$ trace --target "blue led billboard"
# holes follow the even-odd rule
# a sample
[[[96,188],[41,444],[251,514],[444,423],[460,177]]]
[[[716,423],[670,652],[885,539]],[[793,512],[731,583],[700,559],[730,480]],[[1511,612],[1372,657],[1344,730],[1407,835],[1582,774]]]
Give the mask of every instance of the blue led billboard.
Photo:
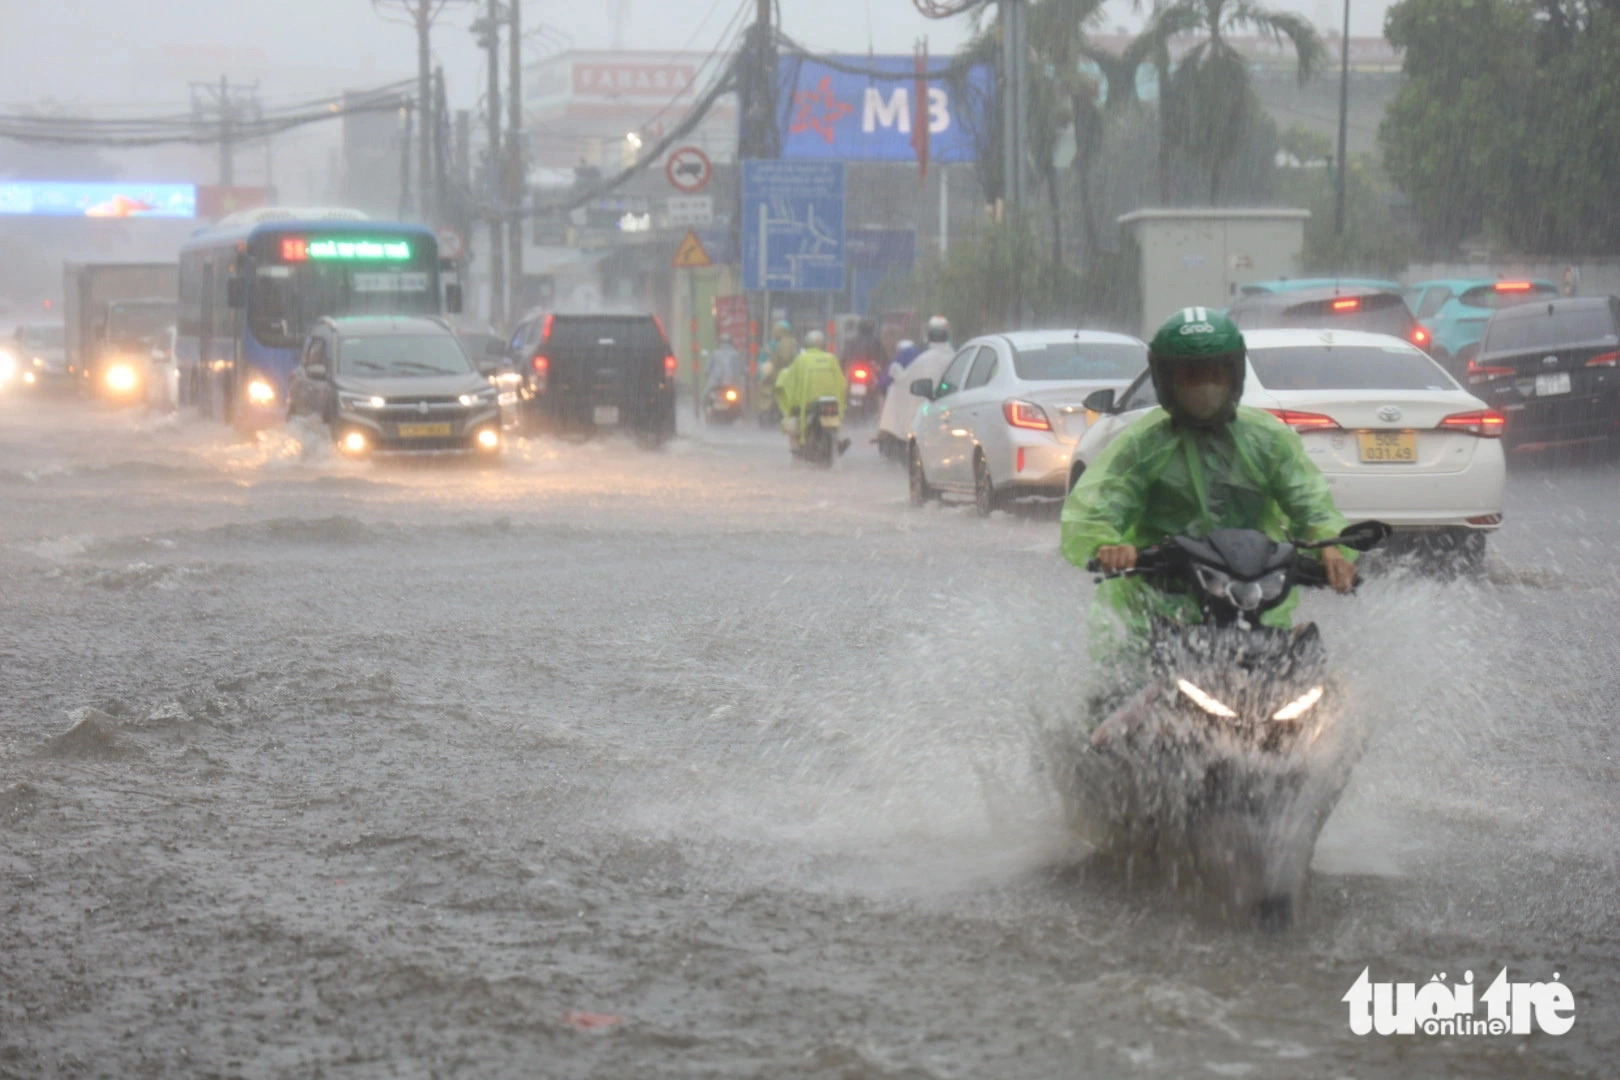
[[[13,215],[88,217],[96,218],[193,218],[197,210],[197,188],[194,184],[123,182],[0,181],[0,214]]]

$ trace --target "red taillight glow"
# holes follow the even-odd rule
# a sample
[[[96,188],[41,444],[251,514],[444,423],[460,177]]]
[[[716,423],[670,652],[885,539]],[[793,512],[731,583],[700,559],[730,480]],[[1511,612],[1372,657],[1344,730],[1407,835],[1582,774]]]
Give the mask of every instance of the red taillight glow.
[[[307,261],[308,257],[307,246],[307,240],[302,237],[284,237],[281,242],[281,257],[284,262],[298,262]]]
[[[664,359],[664,371],[666,376],[674,376],[678,369],[678,358],[673,354],[667,354]]]
[[[1021,473],[1025,470],[1026,456],[1026,448],[1022,447],[1018,447],[1016,451],[1016,471]]]
[[[543,323],[542,334],[541,343],[548,341],[552,333],[555,318],[555,314],[547,314]]]
[[[1332,301],[1331,306],[1333,311],[1338,312],[1354,311],[1360,309],[1361,303],[1360,298],[1345,298]]]
[[[1458,431],[1486,438],[1498,438],[1502,436],[1507,423],[1505,415],[1494,410],[1481,410],[1450,415],[1441,420],[1438,427],[1443,430]]]
[[[1431,342],[1431,336],[1423,327],[1419,326],[1413,329],[1411,335],[1411,341],[1420,347],[1425,347]]]
[[[1585,367],[1608,367],[1613,368],[1620,365],[1620,352],[1612,352],[1592,357],[1586,361]]]
[[[1533,287],[1532,283],[1527,281],[1516,281],[1512,282],[1498,282],[1495,286],[1495,290],[1499,292],[1525,292],[1530,291]]]
[[[1003,410],[1006,421],[1010,426],[1030,430],[1052,431],[1052,425],[1041,406],[1025,401],[1013,400],[1004,403]]]
[[[1289,426],[1297,431],[1319,431],[1340,429],[1338,423],[1331,417],[1321,414],[1283,409],[1267,409],[1267,411]]]
[[[547,376],[549,369],[549,358],[542,354],[537,354],[532,358],[531,365],[533,370],[536,375],[542,377]]]
[[[864,367],[857,366],[851,369],[850,374],[851,380],[855,382],[866,382],[870,380],[871,376],[870,370]]]
[[[1481,364],[1472,359],[1468,362],[1467,373],[1471,385],[1501,377],[1511,377],[1517,373],[1515,368],[1508,366]]]

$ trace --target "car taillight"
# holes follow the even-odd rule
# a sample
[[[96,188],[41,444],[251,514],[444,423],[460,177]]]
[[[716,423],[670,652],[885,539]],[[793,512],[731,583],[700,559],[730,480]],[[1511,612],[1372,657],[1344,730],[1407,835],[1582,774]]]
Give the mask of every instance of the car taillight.
[[[870,370],[864,367],[857,366],[851,369],[850,376],[851,380],[855,382],[866,382],[870,380],[871,376]]]
[[[1339,429],[1339,424],[1330,416],[1314,413],[1283,409],[1267,409],[1266,411],[1297,431],[1322,431]]]
[[[1620,366],[1620,352],[1611,352],[1593,357],[1587,360],[1585,366],[1590,367],[1612,367]]]
[[[1505,415],[1494,410],[1481,410],[1448,415],[1439,422],[1438,427],[1443,430],[1458,431],[1486,438],[1500,438],[1505,430],[1507,421]]]
[[[678,369],[678,358],[673,354],[667,354],[664,358],[663,362],[665,375],[671,377],[675,375]]]
[[[1533,287],[1532,283],[1527,281],[1515,281],[1513,282],[1498,282],[1495,286],[1496,292],[1529,292]]]
[[[536,354],[531,361],[532,368],[536,376],[544,377],[548,374],[549,368],[549,358],[542,354]]]
[[[547,314],[543,323],[541,343],[548,341],[553,331],[555,316],[554,314]]]
[[[1467,365],[1467,375],[1471,384],[1476,384],[1500,377],[1510,377],[1517,374],[1516,369],[1510,366],[1483,364],[1472,358]]]
[[[1332,301],[1331,306],[1332,310],[1337,313],[1348,312],[1359,310],[1361,303],[1360,298],[1345,298]]]
[[[1413,343],[1421,348],[1425,348],[1432,342],[1432,337],[1428,331],[1420,326],[1415,326],[1411,332],[1411,339]]]
[[[1012,427],[1034,430],[1052,431],[1052,426],[1042,407],[1034,403],[1018,400],[1004,402],[1003,409],[1005,420]]]

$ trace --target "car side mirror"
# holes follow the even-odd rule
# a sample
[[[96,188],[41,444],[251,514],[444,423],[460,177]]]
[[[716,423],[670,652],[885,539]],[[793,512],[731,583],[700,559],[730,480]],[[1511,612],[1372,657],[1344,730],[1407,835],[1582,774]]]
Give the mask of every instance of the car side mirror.
[[[911,383],[910,390],[913,395],[921,397],[931,401],[935,396],[935,385],[933,381],[928,379],[917,379]]]
[[[243,280],[239,277],[234,276],[227,279],[226,286],[226,299],[227,307],[234,309],[240,309],[245,307],[245,292]]]
[[[1083,407],[1092,412],[1103,414],[1111,414],[1116,411],[1115,390],[1111,388],[1104,388],[1093,392],[1084,399]]]
[[[463,306],[463,291],[460,283],[448,283],[445,288],[445,304],[447,312],[451,314],[458,314],[462,312]]]
[[[306,364],[303,370],[306,378],[313,381],[323,381],[327,379],[328,372],[324,364],[315,363],[317,364]]]

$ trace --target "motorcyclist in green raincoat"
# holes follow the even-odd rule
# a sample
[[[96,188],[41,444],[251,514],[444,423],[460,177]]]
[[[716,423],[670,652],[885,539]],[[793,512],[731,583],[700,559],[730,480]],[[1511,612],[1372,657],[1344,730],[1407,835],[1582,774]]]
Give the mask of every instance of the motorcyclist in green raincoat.
[[[1246,347],[1239,330],[1228,318],[1204,308],[1187,308],[1170,318],[1153,337],[1149,350],[1150,377],[1161,404],[1123,431],[1083,473],[1062,509],[1062,552],[1077,567],[1094,558],[1115,572],[1135,566],[1138,549],[1158,544],[1174,535],[1203,536],[1218,528],[1257,528],[1275,539],[1323,540],[1338,535],[1347,523],[1334,506],[1325,478],[1306,456],[1299,434],[1263,410],[1239,405],[1246,373]],[[1165,617],[1186,623],[1201,621],[1201,613],[1190,596],[1165,593],[1138,577],[1116,577],[1099,584],[1090,622],[1091,651],[1099,658],[1120,658],[1119,651],[1144,642],[1153,617]],[[1331,586],[1343,593],[1353,585],[1354,569],[1343,550],[1332,546],[1319,551]],[[1298,595],[1261,616],[1265,625],[1288,628]]]
[[[776,401],[783,418],[783,426],[797,443],[802,443],[805,429],[804,409],[820,397],[837,397],[840,420],[846,407],[847,382],[837,358],[825,349],[825,336],[819,331],[811,331],[806,336],[804,349],[785,370],[777,375],[774,391]],[[839,442],[840,453],[848,447],[848,439]]]

